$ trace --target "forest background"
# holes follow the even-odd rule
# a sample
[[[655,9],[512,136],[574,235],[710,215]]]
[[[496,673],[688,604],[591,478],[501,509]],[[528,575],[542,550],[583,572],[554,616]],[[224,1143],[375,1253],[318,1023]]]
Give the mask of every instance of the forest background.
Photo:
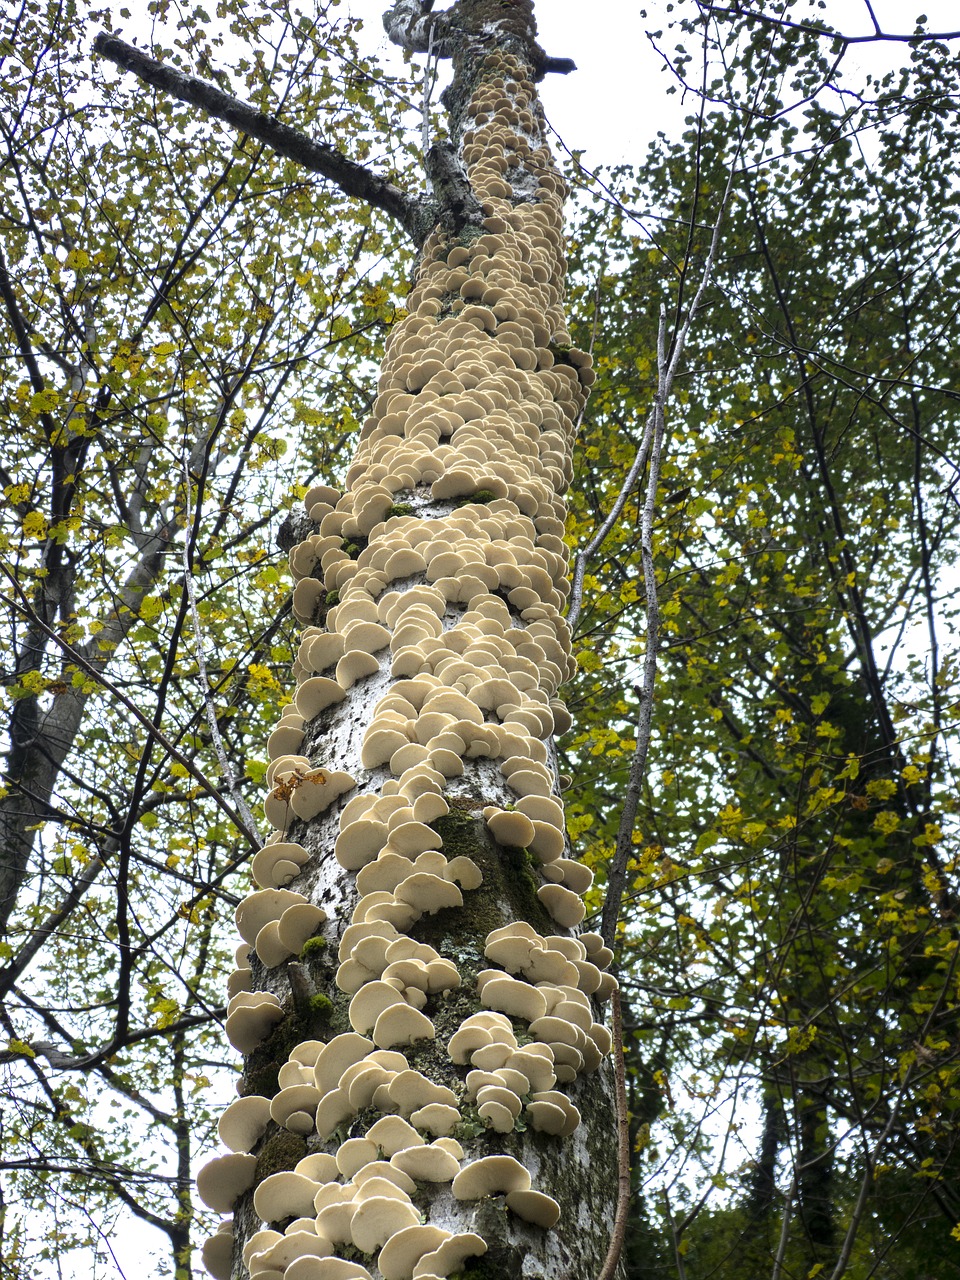
[[[955,558],[958,40],[872,41],[869,54],[790,24],[872,33],[868,9],[753,4],[729,11],[686,3],[632,22],[601,4],[593,21],[554,5],[540,19],[548,51],[575,56],[585,69],[544,89],[572,181],[570,309],[579,346],[592,347],[599,376],[583,424],[569,535],[572,548],[588,542],[624,483],[655,388],[659,306],[678,333],[722,213],[715,277],[691,328],[670,411],[655,539],[662,638],[651,754],[635,829],[622,952],[636,1193],[628,1263],[634,1276],[959,1276],[957,995]],[[1,37],[4,153],[0,181],[5,737],[3,968],[2,1276],[143,1274],[143,1223],[155,1234],[157,1275],[201,1273],[189,1256],[210,1223],[190,1190],[235,1068],[220,1032],[234,906],[253,850],[267,734],[285,697],[294,634],[278,530],[310,482],[339,474],[369,399],[378,350],[407,289],[410,257],[395,228],[263,147],[96,64],[90,46],[98,28],[133,30],[129,15],[24,1]],[[400,176],[417,171],[423,68],[386,63],[372,4],[311,9],[257,3],[211,11],[161,4],[139,43]],[[568,755],[570,832],[601,880],[616,834],[636,738],[636,688],[647,644],[635,494],[587,572]],[[662,76],[640,60],[648,26],[670,65]],[[591,139],[617,140],[624,118],[635,126],[612,157]],[[881,29],[909,34],[911,26],[875,8]]]

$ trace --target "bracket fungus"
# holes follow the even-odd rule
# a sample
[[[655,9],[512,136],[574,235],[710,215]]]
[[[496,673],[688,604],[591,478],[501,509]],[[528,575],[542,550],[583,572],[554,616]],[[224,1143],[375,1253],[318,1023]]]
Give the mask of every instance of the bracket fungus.
[[[455,1274],[488,1247],[481,1235],[422,1224],[412,1194],[453,1207],[500,1195],[515,1218],[543,1230],[558,1226],[560,1206],[532,1185],[526,1166],[505,1152],[468,1159],[455,1137],[464,1107],[474,1108],[488,1131],[465,1142],[472,1156],[497,1148],[496,1135],[536,1130],[538,1143],[570,1140],[582,1121],[565,1088],[598,1066],[612,1044],[599,1007],[615,988],[610,952],[596,933],[579,934],[592,872],[569,855],[550,734],[566,732],[572,719],[556,692],[575,669],[569,627],[561,615],[569,590],[563,492],[570,480],[574,426],[593,376],[590,357],[570,346],[562,316],[562,179],[552,169],[529,67],[510,46],[480,53],[458,122],[467,174],[483,216],[479,235],[437,228],[427,237],[406,312],[391,327],[378,387],[342,491],[318,484],[304,498],[315,529],[290,552],[295,613],[306,626],[292,669],[297,688],[270,737],[265,814],[275,833],[253,859],[254,890],[236,909],[242,946],[230,984],[226,1035],[241,1053],[254,1051],[286,1013],[277,995],[284,965],[323,924],[337,947],[336,989],[353,1030],[298,1043],[280,1068],[273,1097],[241,1097],[223,1112],[219,1134],[230,1152],[201,1171],[201,1197],[224,1214],[250,1185],[273,1124],[309,1138],[309,1155],[256,1185],[251,1206],[263,1223],[291,1223],[286,1234],[257,1230],[242,1252],[253,1280],[364,1280],[375,1267],[384,1280],[433,1280]],[[526,849],[540,905],[557,927],[548,937],[509,915],[506,866]],[[203,1248],[211,1275],[229,1275],[231,1239],[227,1223]],[[342,770],[314,764],[320,741],[329,743]],[[337,1254],[353,1249],[376,1258],[369,1267]],[[469,895],[484,892],[489,874],[495,889],[476,911]]]

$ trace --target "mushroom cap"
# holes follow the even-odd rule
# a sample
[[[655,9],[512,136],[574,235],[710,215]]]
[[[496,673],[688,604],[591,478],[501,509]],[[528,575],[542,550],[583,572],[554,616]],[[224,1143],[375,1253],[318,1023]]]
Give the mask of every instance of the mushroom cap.
[[[371,1253],[383,1246],[390,1237],[407,1227],[420,1225],[420,1215],[406,1197],[402,1200],[392,1196],[374,1196],[361,1202],[354,1212],[351,1222],[351,1234],[355,1245],[365,1253]]]
[[[367,1181],[375,1179],[379,1181],[388,1180],[408,1195],[412,1194],[416,1188],[414,1180],[390,1162],[375,1159],[359,1168],[352,1178],[355,1185],[359,1187],[364,1185]],[[376,1151],[375,1144],[368,1144]]]
[[[537,892],[537,896],[555,921],[563,927],[573,928],[583,920],[585,913],[585,906],[581,898],[575,893],[559,884],[545,884]]]
[[[523,1018],[530,1023],[546,1015],[547,1005],[545,997],[539,989],[524,981],[493,971],[495,975],[484,982],[480,995],[481,1003],[487,1008],[494,1009],[513,1017]]]
[[[518,1216],[524,1220],[545,1229],[549,1229],[555,1226],[560,1216],[560,1206],[554,1199],[544,1193],[529,1189],[509,1192],[506,1197],[507,1206]]]
[[[380,1158],[377,1145],[365,1137],[348,1139],[340,1145],[335,1158],[339,1172],[345,1177],[357,1179],[360,1171]]]
[[[503,1069],[517,1071],[529,1080],[531,1088],[535,1090],[549,1090],[557,1080],[553,1068],[553,1052],[549,1045],[541,1044],[532,1044],[523,1046],[508,1058]],[[547,1052],[542,1054],[533,1051],[541,1049]]]
[[[516,803],[516,809],[522,812],[532,819],[551,824],[562,831],[564,824],[564,813],[562,803],[553,796],[528,795],[520,798]]]
[[[310,1120],[310,1131],[313,1127],[313,1118],[322,1095],[316,1085],[303,1083],[283,1088],[275,1095],[270,1104],[270,1116],[276,1123],[286,1126],[291,1118],[297,1113],[307,1113]]]
[[[225,1024],[225,1030],[229,1041],[241,1054],[249,1053],[260,1044],[272,1027],[285,1016],[278,999],[272,993],[240,991],[232,998],[228,1006],[228,1014]]]
[[[368,814],[344,825],[341,818],[341,830],[336,840],[334,850],[337,861],[346,870],[357,871],[375,859],[387,842],[388,832],[386,823]]]
[[[414,864],[406,855],[395,852],[388,846],[372,861],[368,862],[357,874],[357,890],[362,895],[384,891],[391,894],[406,878],[414,872]]]
[[[452,1188],[454,1197],[460,1200],[474,1200],[511,1191],[529,1189],[531,1180],[529,1172],[520,1162],[508,1155],[494,1155],[481,1158],[462,1168],[454,1179]]]
[[[436,1034],[434,1025],[430,1018],[401,1000],[401,1003],[391,1005],[383,1010],[376,1019],[373,1031],[373,1038],[376,1045],[381,1048],[387,1049],[395,1045],[409,1045],[418,1040],[434,1039]]]
[[[452,907],[462,907],[463,903],[462,893],[457,885],[431,873],[418,871],[404,880],[397,888],[394,895],[398,902],[407,904],[423,914],[433,914],[441,910]]]
[[[382,980],[375,980],[362,985],[351,1000],[349,1008],[349,1019],[351,1024],[358,1033],[364,1033],[373,1030],[381,1014],[389,1007],[398,1004],[407,1007],[402,994],[396,987]],[[391,1046],[378,1042],[374,1033],[374,1044],[380,1048],[388,1048]]]
[[[423,1144],[422,1138],[420,1144],[406,1147],[394,1152],[389,1161],[392,1165],[417,1181],[441,1183],[451,1181],[459,1172],[459,1161],[446,1149],[434,1143]]]
[[[499,810],[487,819],[487,824],[497,842],[506,846],[525,848],[530,844],[536,833],[532,822],[524,813],[517,811]]]
[[[342,1078],[340,1088],[346,1091],[353,1111],[359,1112],[373,1102],[377,1091],[381,1085],[389,1085],[393,1074],[377,1063],[370,1061],[365,1061],[348,1070]]]
[[[563,1108],[547,1100],[541,1100],[527,1104],[525,1113],[528,1117],[533,1128],[556,1136],[567,1136],[570,1120]]]
[[[261,1266],[265,1269],[273,1268],[283,1273],[297,1258],[308,1257],[320,1258],[330,1256],[332,1249],[330,1241],[317,1234],[312,1218],[304,1220],[310,1222],[310,1230],[299,1230],[288,1232],[265,1250],[251,1256],[251,1275],[259,1275]]]
[[[250,1095],[231,1102],[223,1112],[218,1123],[218,1134],[222,1143],[232,1151],[244,1153],[249,1152],[263,1134],[270,1118],[270,1099],[257,1095]]]
[[[257,935],[266,924],[280,918],[285,910],[292,905],[308,903],[308,899],[302,894],[284,888],[267,888],[255,892],[244,898],[237,907],[235,916],[237,928],[242,938],[250,947],[254,947]]]
[[[219,1228],[216,1233],[206,1239],[202,1247],[201,1255],[204,1267],[214,1280],[231,1280],[233,1247],[232,1219]]]
[[[389,1095],[402,1114],[408,1115],[413,1111],[431,1102],[452,1105],[456,1104],[456,1096],[452,1090],[445,1086],[434,1083],[419,1071],[408,1068],[397,1073],[390,1082]]]
[[[407,1148],[426,1145],[423,1139],[408,1122],[395,1115],[387,1115],[375,1122],[367,1132],[367,1139],[383,1151],[389,1159],[397,1152]]]
[[[379,1174],[374,1174],[364,1179],[356,1185],[353,1198],[358,1205],[364,1201],[376,1197],[394,1198],[406,1203],[410,1204],[410,1196],[396,1182]]]
[[[278,965],[290,957],[292,951],[281,942],[279,936],[279,920],[271,920],[258,932],[255,947],[258,956],[266,968],[272,968]]]
[[[257,1253],[262,1252],[282,1238],[282,1234],[272,1229],[263,1229],[252,1234],[244,1246],[242,1252],[242,1258],[244,1265],[249,1267],[252,1257]]]
[[[315,1116],[315,1126],[321,1140],[328,1138],[342,1122],[353,1117],[355,1113],[347,1091],[337,1087],[324,1094],[317,1106]]]
[[[356,649],[346,653],[336,664],[336,682],[345,690],[349,690],[358,681],[376,673],[379,669],[379,661],[370,653],[361,649]]]
[[[415,1266],[424,1255],[438,1248],[451,1233],[441,1228],[428,1224],[407,1227],[396,1233],[384,1244],[378,1259],[378,1267],[384,1280],[412,1280]]]
[[[311,721],[327,708],[343,701],[347,695],[342,686],[335,680],[320,676],[313,676],[305,681],[298,687],[294,699],[298,711],[306,722]],[[281,731],[275,730],[275,734]]]
[[[335,1257],[313,1258],[304,1256],[291,1263],[283,1274],[283,1280],[372,1280],[371,1273],[359,1263]]]
[[[294,1172],[309,1178],[316,1183],[322,1184],[336,1181],[339,1175],[339,1170],[335,1156],[325,1153],[314,1153],[301,1159],[295,1167]]]
[[[461,889],[469,891],[479,888],[483,881],[482,873],[476,863],[466,855],[459,855],[447,863],[444,873],[444,878],[457,883]]]
[[[516,1119],[520,1112],[522,1104],[519,1096],[503,1082],[503,1077],[498,1075],[496,1083],[482,1083],[477,1090],[476,1096],[478,1103],[482,1105],[489,1101],[494,1102],[506,1108],[511,1113],[511,1120]]]
[[[419,1129],[424,1129],[437,1136],[448,1136],[461,1121],[462,1116],[456,1105],[432,1102],[412,1112],[410,1119],[412,1124]]]
[[[487,1127],[498,1133],[508,1133],[513,1131],[515,1119],[510,1108],[498,1101],[490,1099],[478,1106],[478,1114],[483,1120]]]
[[[414,1268],[414,1280],[431,1274],[446,1277],[462,1270],[463,1264],[470,1257],[482,1256],[487,1250],[487,1244],[481,1236],[472,1232],[463,1232],[451,1236],[435,1250],[422,1256]]]
[[[314,1200],[320,1185],[308,1177],[291,1171],[284,1171],[270,1175],[259,1183],[254,1193],[254,1210],[264,1222],[277,1222],[292,1217],[305,1217],[313,1214]]]
[[[356,1206],[352,1198],[351,1188],[340,1188],[345,1194],[338,1198],[323,1193],[337,1190],[331,1187],[321,1189],[317,1196],[316,1228],[319,1234],[323,1235],[336,1245],[348,1245],[352,1243],[351,1222]]]
[[[354,1032],[340,1034],[327,1043],[317,1056],[314,1070],[316,1082],[319,1088],[329,1090],[335,1088],[346,1069],[362,1059],[375,1048],[371,1039]]]
[[[245,1153],[234,1153],[215,1158],[201,1168],[196,1179],[197,1191],[200,1198],[208,1207],[219,1213],[230,1213],[237,1198],[252,1186],[257,1162],[256,1156]]]
[[[296,875],[307,860],[309,856],[303,846],[297,843],[277,841],[266,845],[254,856],[251,868],[254,879],[262,888],[280,888]]]
[[[312,936],[320,925],[327,920],[327,913],[321,908],[311,903],[292,905],[285,910],[278,924],[278,940],[292,954],[298,954],[308,938]]]
[[[448,1053],[452,1061],[459,1065],[463,1065],[470,1061],[470,1055],[477,1049],[491,1044],[493,1040],[489,1030],[483,1027],[475,1025],[462,1025],[449,1040],[447,1047]]]
[[[341,795],[353,788],[357,781],[347,772],[336,770],[325,771],[318,769],[306,775],[298,786],[293,790],[289,805],[295,815],[303,820],[308,821],[331,806]]]

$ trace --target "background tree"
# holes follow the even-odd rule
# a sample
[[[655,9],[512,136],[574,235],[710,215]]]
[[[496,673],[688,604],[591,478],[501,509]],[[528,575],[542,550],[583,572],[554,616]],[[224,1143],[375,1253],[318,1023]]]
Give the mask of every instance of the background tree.
[[[642,1091],[635,1101],[649,1212],[665,1225],[664,1272],[673,1273],[677,1249],[690,1275],[754,1273],[954,1274],[956,1033],[953,1023],[956,943],[952,657],[945,642],[954,616],[956,368],[944,334],[952,323],[956,214],[951,136],[956,107],[956,65],[945,45],[916,44],[908,67],[838,114],[815,96],[832,74],[825,42],[752,20],[706,29],[704,49],[726,77],[704,87],[707,103],[680,144],[657,141],[640,173],[614,175],[616,210],[602,191],[580,238],[604,347],[600,388],[588,411],[581,493],[602,511],[633,447],[626,427],[649,397],[655,300],[671,300],[703,253],[730,165],[738,167],[709,316],[691,338],[662,488],[659,560],[664,632],[654,767],[637,836],[632,920],[625,943],[634,957]],[[589,647],[574,755],[583,770],[596,758],[598,793],[575,822],[595,839],[598,862],[610,847],[624,772],[610,776],[610,758],[632,750],[615,717],[627,704],[603,697],[610,662],[619,662],[624,686],[643,649],[629,525],[619,526],[580,629]],[[633,297],[651,298],[645,333],[624,306]],[[653,1126],[657,1112],[673,1126],[675,1154]],[[645,207],[661,216],[650,243],[641,237]]]
[[[212,927],[215,907],[237,902],[234,872],[260,844],[242,792],[263,776],[257,761],[279,693],[276,673],[290,658],[289,591],[277,568],[276,527],[313,473],[336,457],[368,403],[364,362],[392,315],[404,262],[390,229],[251,140],[205,126],[168,98],[135,92],[90,65],[90,49],[101,15],[25,4],[3,21],[4,147],[2,167],[3,509],[6,759],[2,822],[4,1053],[5,1266],[23,1275],[87,1242],[104,1257],[118,1213],[133,1212],[169,1236],[178,1272],[189,1273],[194,1152],[209,1141],[208,1081],[229,1064],[214,1030],[222,1013],[227,939]],[[373,152],[373,128],[387,141],[375,155],[401,168],[406,160],[395,119],[403,97],[356,48],[353,23],[318,13],[278,28],[271,7],[250,7],[210,24],[196,11],[156,15],[159,52],[215,65],[226,38],[249,44],[235,72],[254,101],[322,121],[327,135]],[[51,1202],[55,1217],[50,1231],[23,1226]],[[260,229],[283,224],[290,234],[281,242]]]

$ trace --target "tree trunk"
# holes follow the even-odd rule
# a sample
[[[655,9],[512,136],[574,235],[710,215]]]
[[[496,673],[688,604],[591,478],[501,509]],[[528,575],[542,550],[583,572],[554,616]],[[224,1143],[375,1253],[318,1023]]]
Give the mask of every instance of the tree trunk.
[[[306,496],[307,513],[319,528],[292,550],[296,614],[307,625],[294,667],[297,695],[271,738],[266,814],[277,832],[254,862],[258,889],[237,910],[243,938],[226,1031],[247,1055],[240,1100],[227,1110],[220,1133],[245,1154],[217,1158],[200,1173],[200,1193],[214,1209],[235,1209],[232,1247],[227,1229],[207,1243],[204,1258],[215,1276],[313,1277],[469,1275],[589,1279],[604,1265],[615,1204],[615,1121],[601,1004],[615,986],[598,934],[577,934],[590,873],[567,855],[552,733],[570,724],[556,689],[574,671],[568,629],[560,614],[568,589],[562,493],[569,482],[575,424],[592,378],[589,357],[571,348],[563,317],[562,179],[549,157],[535,83],[544,69],[566,69],[536,46],[531,0],[463,0],[436,16],[415,0],[401,0],[384,18],[390,37],[407,48],[453,58],[454,80],[445,94],[451,140],[433,143],[426,160],[440,219],[423,245],[407,316],[391,329],[375,402],[342,493],[321,486]],[[299,1251],[324,1252],[324,1240],[341,1263],[310,1261]],[[267,1005],[264,1024],[248,1006]]]

